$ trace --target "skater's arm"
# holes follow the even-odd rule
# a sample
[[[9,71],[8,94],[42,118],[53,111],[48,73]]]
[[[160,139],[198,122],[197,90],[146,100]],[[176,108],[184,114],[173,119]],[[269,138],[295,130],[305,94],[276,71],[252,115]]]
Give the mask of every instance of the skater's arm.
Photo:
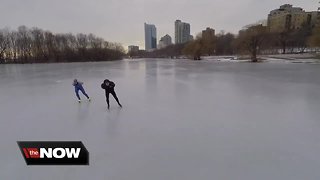
[[[102,82],[101,87],[102,89],[106,89],[104,82],[103,84]]]
[[[115,83],[111,81],[109,86],[112,88],[116,87],[115,86]]]

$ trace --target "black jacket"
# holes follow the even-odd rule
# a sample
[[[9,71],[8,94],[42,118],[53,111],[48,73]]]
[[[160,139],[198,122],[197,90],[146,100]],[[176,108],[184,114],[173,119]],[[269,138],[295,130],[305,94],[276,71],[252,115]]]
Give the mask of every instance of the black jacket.
[[[110,92],[114,91],[115,83],[111,81],[106,82],[108,83],[110,84],[108,85],[107,86],[105,81],[104,83],[101,84],[101,88],[105,90],[106,92]]]

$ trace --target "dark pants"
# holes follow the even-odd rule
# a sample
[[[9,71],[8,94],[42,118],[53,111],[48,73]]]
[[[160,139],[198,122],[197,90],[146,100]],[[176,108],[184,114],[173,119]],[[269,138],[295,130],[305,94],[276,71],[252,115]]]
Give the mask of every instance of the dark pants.
[[[88,96],[83,88],[84,87],[79,87],[81,88],[76,88],[75,91],[76,95],[79,100],[81,100],[79,95],[79,91],[81,91],[89,100],[89,96]]]
[[[106,97],[106,101],[108,105],[108,108],[110,106],[109,101],[109,94],[111,93],[117,102],[119,106],[120,105],[121,107],[121,105],[117,96],[115,92],[116,91],[106,91],[106,95],[105,93]]]

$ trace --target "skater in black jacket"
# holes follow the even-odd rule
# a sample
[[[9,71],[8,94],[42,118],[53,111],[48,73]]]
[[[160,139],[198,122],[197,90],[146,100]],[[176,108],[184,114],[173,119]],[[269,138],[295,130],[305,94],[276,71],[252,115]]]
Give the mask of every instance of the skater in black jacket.
[[[102,84],[101,83],[101,88],[105,90],[106,100],[108,106],[108,110],[110,108],[109,99],[109,94],[111,93],[117,102],[120,107],[122,107],[122,105],[121,105],[117,96],[114,89],[115,85],[115,83],[111,81],[110,81],[107,79],[106,78]]]

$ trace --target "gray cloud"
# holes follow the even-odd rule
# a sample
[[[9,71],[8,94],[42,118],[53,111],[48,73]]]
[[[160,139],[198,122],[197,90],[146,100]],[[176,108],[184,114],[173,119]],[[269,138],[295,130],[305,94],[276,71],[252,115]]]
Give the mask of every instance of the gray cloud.
[[[235,33],[244,26],[262,19],[266,19],[270,10],[277,8],[282,4],[289,3],[295,6],[299,6],[309,11],[318,9],[318,0],[310,0],[306,1],[300,0],[240,0],[236,1],[214,0],[200,0],[196,1],[192,0],[96,0],[12,0],[2,0],[0,10],[0,27],[6,27],[15,28],[22,24],[30,27],[34,26],[57,33],[61,32],[66,33],[70,32],[75,33],[93,33],[108,40],[123,43],[124,45],[135,44],[142,46],[144,40],[143,23],[146,22],[156,24],[158,32],[158,39],[162,36],[166,34],[173,36],[174,30],[174,20],[179,19],[191,23],[191,31],[194,35],[208,26],[214,28],[218,32],[222,30]]]

